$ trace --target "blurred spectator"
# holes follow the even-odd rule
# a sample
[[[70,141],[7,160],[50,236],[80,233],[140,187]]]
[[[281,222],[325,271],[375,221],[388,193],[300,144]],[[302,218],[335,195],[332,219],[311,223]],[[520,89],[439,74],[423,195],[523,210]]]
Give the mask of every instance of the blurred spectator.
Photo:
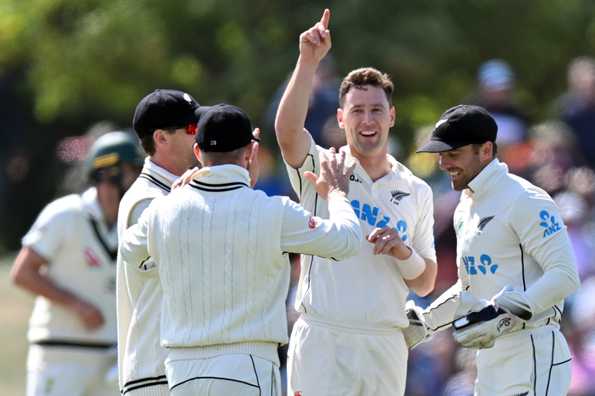
[[[261,145],[259,151],[259,176],[255,188],[264,191],[269,196],[280,195],[289,196],[293,196],[293,191],[290,185],[284,169],[270,149],[264,145]]]
[[[556,194],[564,189],[564,177],[567,171],[574,166],[577,156],[575,143],[571,130],[564,124],[557,121],[547,121],[537,125],[531,129],[531,136],[530,140],[533,147],[533,151],[530,157],[531,173],[531,178],[536,184],[551,194]]]
[[[504,61],[500,59],[492,59],[482,64],[478,71],[478,97],[477,104],[487,109],[494,118],[498,126],[498,135],[496,143],[503,148],[508,145],[522,143],[526,137],[528,121],[526,117],[521,110],[514,102],[515,75],[509,65]]]
[[[560,210],[560,214],[566,225],[568,230],[568,234],[571,241],[576,259],[576,263],[580,278],[583,280],[590,276],[595,275],[595,263],[593,253],[593,235],[589,232],[585,226],[588,220],[587,213],[587,205],[583,198],[576,193],[569,191],[564,191],[553,197]]]
[[[444,388],[443,396],[474,396],[474,384],[476,375],[475,358],[476,350],[461,348],[455,351],[455,364],[458,371],[449,379]]]
[[[329,135],[324,137],[323,130],[325,125],[331,117],[336,121],[336,113],[339,106],[338,96],[339,80],[336,73],[335,64],[333,58],[328,54],[321,62],[314,77],[312,94],[310,98],[309,107],[305,123],[305,127],[310,133],[319,146],[328,148],[335,143],[335,136]],[[269,107],[266,114],[267,125],[273,126],[278,106],[286,86],[288,79],[277,90]]]
[[[560,101],[560,110],[562,120],[570,126],[576,137],[577,142],[587,163],[593,168],[595,165],[595,60],[590,57],[583,56],[575,59],[568,65],[568,91]]]
[[[571,351],[573,356],[571,384],[569,394],[573,396],[588,396],[595,395],[595,300],[593,297],[595,294],[595,278],[592,277],[582,283],[582,288],[575,294],[572,305],[570,315],[571,326],[567,329],[571,335],[569,338]]]

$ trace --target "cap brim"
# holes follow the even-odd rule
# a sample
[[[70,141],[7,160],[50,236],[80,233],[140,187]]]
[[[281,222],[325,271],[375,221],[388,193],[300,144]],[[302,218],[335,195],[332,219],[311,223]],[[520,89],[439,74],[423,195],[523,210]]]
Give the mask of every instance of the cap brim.
[[[419,148],[415,153],[436,153],[453,150],[453,149],[457,148],[456,145],[452,145],[441,141],[435,140],[430,140]]]

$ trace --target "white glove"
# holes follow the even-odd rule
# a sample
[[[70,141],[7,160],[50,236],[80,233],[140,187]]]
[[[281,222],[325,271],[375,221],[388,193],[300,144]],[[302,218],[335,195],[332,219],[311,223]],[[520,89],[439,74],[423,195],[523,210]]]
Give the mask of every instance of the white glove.
[[[409,349],[412,349],[421,343],[428,340],[434,332],[427,324],[424,318],[423,309],[415,304],[414,300],[408,300],[405,305],[405,310],[407,317],[409,320],[409,326],[402,330],[407,345]]]
[[[410,300],[406,302],[405,308],[406,314],[409,320],[409,326],[403,329],[403,333],[408,347],[411,349],[419,344],[428,340],[435,332],[440,331],[450,326],[453,320],[464,316],[472,311],[478,311],[490,303],[485,300],[478,300],[470,293],[466,291],[460,291],[455,294],[444,294],[425,309],[415,305],[414,301]]]
[[[506,287],[493,297],[488,305],[484,308],[478,311],[474,311],[461,318],[454,321],[453,326],[454,330],[453,335],[456,341],[464,347],[481,349],[486,348],[491,348],[494,344],[497,337],[521,329],[524,323],[532,317],[533,311],[523,292],[516,291],[508,287]]]

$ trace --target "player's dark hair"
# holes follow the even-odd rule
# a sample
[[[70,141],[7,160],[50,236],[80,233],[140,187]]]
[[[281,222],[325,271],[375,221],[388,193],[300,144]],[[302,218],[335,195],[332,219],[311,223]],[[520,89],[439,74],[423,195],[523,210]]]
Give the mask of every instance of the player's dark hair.
[[[228,164],[238,164],[241,160],[244,155],[246,150],[251,146],[249,144],[232,151],[227,152],[223,152],[201,151],[201,162],[205,164],[205,166],[223,165]]]
[[[150,156],[154,155],[155,153],[155,146],[153,138],[153,136],[154,130],[153,133],[144,135],[140,138],[141,144],[145,152]],[[165,131],[170,134],[176,133],[176,129],[162,129]]]
[[[497,153],[497,146],[496,142],[491,142],[492,144],[492,154],[493,158],[495,158]],[[480,147],[481,147],[483,143],[481,144],[472,144],[472,146],[474,150],[475,153],[479,153]]]
[[[349,91],[353,88],[363,87],[368,85],[381,88],[384,91],[389,104],[392,104],[392,97],[394,89],[394,85],[389,76],[372,67],[366,67],[352,70],[342,81],[339,92],[339,102],[341,107],[343,106],[345,97]]]
[[[153,139],[153,134],[146,134],[148,135],[144,135],[140,138],[141,144],[145,152],[150,156],[154,155],[155,151],[155,147]]]

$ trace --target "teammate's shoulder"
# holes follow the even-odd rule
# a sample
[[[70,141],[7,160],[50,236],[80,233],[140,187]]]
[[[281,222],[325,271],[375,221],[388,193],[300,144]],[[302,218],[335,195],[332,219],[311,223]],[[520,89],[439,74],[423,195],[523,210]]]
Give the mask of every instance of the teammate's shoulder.
[[[521,217],[526,214],[533,211],[534,208],[555,205],[553,200],[549,194],[546,191],[530,182],[522,177],[510,174],[506,194],[510,203],[511,212],[511,216]]]
[[[80,212],[83,207],[83,203],[81,195],[77,194],[70,194],[65,196],[60,197],[52,201],[45,206],[44,211],[51,212],[57,214],[63,214]]]

